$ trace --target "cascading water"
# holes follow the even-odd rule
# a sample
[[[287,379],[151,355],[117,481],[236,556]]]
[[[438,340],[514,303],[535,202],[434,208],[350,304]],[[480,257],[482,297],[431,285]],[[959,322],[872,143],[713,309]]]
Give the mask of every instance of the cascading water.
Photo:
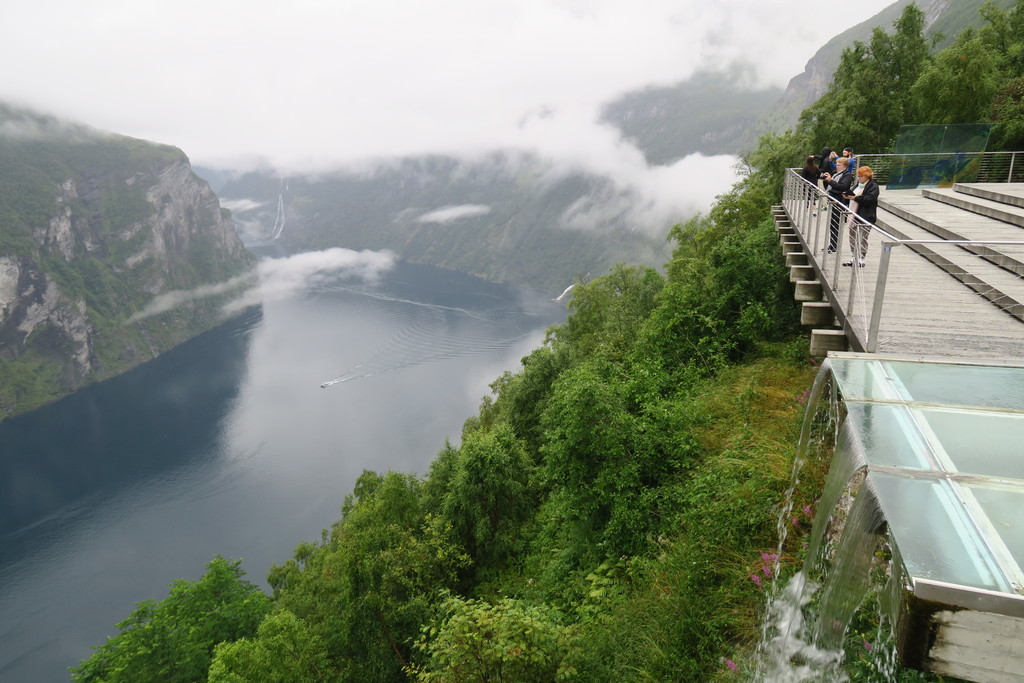
[[[283,233],[286,223],[286,215],[284,199],[284,195],[288,188],[287,182],[282,178],[278,201],[277,213],[274,226],[271,232],[271,239],[276,240],[280,238]]]
[[[846,681],[844,641],[852,619],[870,591],[879,589],[871,581],[884,580],[887,566],[876,561],[876,552],[883,544],[884,519],[867,482],[863,446],[853,425],[841,419],[842,406],[826,359],[811,390],[791,482],[780,513],[778,557],[782,558],[789,528],[787,524],[803,467],[814,453],[827,458],[834,442],[829,471],[819,502],[802,569],[784,583],[779,578],[780,566],[774,567],[775,582],[771,587],[757,655],[755,680],[777,683],[796,683],[806,681]],[[871,651],[872,667],[876,670],[895,668],[895,652],[888,646]],[[885,619],[873,619],[884,625]],[[869,642],[865,647],[877,648]]]

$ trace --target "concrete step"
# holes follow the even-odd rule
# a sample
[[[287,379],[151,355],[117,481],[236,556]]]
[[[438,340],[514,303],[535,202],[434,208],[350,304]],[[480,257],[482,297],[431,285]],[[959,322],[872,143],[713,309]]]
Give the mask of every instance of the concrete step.
[[[1024,243],[1024,231],[1014,225],[1001,220],[966,211],[950,212],[948,203],[935,203],[923,193],[919,196],[903,193],[887,193],[879,200],[879,208],[903,221],[894,227],[894,236],[917,240],[935,239],[971,241],[1012,241]],[[1019,277],[1024,275],[1024,260],[1022,247],[995,244],[990,246],[962,246],[964,250],[979,256]],[[924,232],[906,231],[909,224],[921,228]]]
[[[843,330],[822,329],[813,329],[811,333],[810,350],[809,348],[810,355],[818,357],[826,356],[829,351],[846,351],[849,347],[849,343],[846,335]]]
[[[835,315],[829,302],[803,302],[801,308],[801,325],[825,327],[835,326],[836,322]]]
[[[1014,206],[995,199],[991,199],[959,191],[955,188],[933,188],[921,190],[922,196],[948,205],[1022,228],[1024,228],[1024,208]]]
[[[814,280],[815,274],[814,269],[812,265],[794,265],[790,267],[790,281],[794,283]]]
[[[803,250],[796,250],[785,252],[786,265],[787,267],[798,266],[804,266],[809,264],[808,256]]]
[[[801,302],[810,302],[821,301],[823,296],[823,289],[819,280],[808,280],[806,281],[798,281],[794,283],[794,300]]]
[[[970,195],[1015,207],[1024,208],[1024,188],[1019,184],[995,183],[955,183],[953,189],[957,192]]]

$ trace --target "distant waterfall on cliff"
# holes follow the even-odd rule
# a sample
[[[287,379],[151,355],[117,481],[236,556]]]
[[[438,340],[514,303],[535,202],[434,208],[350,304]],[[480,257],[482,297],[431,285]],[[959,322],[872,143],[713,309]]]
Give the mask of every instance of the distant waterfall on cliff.
[[[271,240],[277,240],[282,234],[286,224],[286,219],[284,199],[284,195],[288,188],[286,181],[282,178],[278,201],[277,214],[274,227],[271,236]]]

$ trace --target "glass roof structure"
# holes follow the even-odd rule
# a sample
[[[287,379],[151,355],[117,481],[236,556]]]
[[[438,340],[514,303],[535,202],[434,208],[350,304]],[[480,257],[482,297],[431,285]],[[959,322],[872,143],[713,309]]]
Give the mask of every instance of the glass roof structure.
[[[826,362],[859,441],[858,449],[866,462],[868,483],[889,526],[891,539],[915,594],[922,599],[1015,616],[1024,616],[1024,429],[1024,365],[982,365],[966,361],[920,360],[875,354],[831,354]]]

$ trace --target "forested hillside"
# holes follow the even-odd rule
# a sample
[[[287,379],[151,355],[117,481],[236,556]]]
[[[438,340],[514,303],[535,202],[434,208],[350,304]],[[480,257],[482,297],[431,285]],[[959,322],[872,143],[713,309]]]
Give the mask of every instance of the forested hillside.
[[[249,270],[254,263],[208,185],[193,174],[186,156],[177,148],[106,133],[0,103],[0,418],[29,410],[92,382],[112,376],[153,357],[222,321],[218,307],[231,292],[182,305],[175,310],[143,320],[130,320],[159,294],[224,282]]]
[[[392,681],[411,676],[424,681],[715,681],[751,674],[761,608],[803,400],[814,374],[768,211],[781,190],[781,169],[799,164],[809,149],[851,143],[861,150],[884,151],[901,123],[950,121],[973,114],[933,103],[971,100],[975,117],[994,117],[998,145],[1017,146],[1024,114],[1019,90],[1024,56],[1024,0],[1008,13],[988,9],[986,29],[965,33],[939,54],[929,55],[921,11],[910,5],[890,33],[876,31],[869,42],[848,47],[827,98],[805,112],[797,129],[762,139],[741,181],[709,213],[671,229],[674,251],[663,275],[650,268],[624,265],[574,291],[569,319],[523,360],[521,370],[498,377],[476,415],[466,421],[460,443],[442,446],[427,476],[365,472],[342,506],[340,519],[317,540],[299,543],[292,558],[269,572],[270,599],[242,578],[240,566],[217,558],[201,582],[177,584],[166,601],[143,604],[75,674],[77,680],[299,680]],[[875,624],[861,622],[849,637],[847,659],[851,680],[933,680],[913,670],[882,675],[865,645]],[[781,522],[800,530],[810,521],[819,482],[809,475],[794,495],[793,513]],[[803,553],[799,533],[790,533],[784,550],[783,571],[790,571]]]

